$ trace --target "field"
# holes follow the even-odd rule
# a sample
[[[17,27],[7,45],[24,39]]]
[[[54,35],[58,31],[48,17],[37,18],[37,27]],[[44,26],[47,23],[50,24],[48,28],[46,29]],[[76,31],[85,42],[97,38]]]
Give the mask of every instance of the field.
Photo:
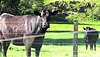
[[[86,50],[84,40],[84,32],[83,27],[87,27],[87,26],[97,29],[99,32],[99,36],[100,34],[100,0],[87,0],[84,2],[82,1],[84,0],[62,0],[66,2],[63,7],[64,8],[61,8],[62,6],[61,2],[57,8],[55,5],[54,9],[56,7],[57,9],[55,10],[59,10],[58,14],[59,15],[55,17],[51,17],[51,21],[50,28],[47,30],[43,44],[43,46],[40,52],[40,57],[73,57],[73,34],[74,26],[73,28],[74,24],[73,26],[73,20],[78,20],[78,32],[79,30],[78,37],[78,57],[100,57],[99,55],[100,53],[100,35],[98,40],[97,42],[96,51],[92,51],[91,52],[90,47],[89,45],[88,50]],[[23,46],[16,46],[11,44],[7,52],[7,57],[26,57],[25,47]],[[39,10],[42,8],[38,6],[39,5],[41,5],[41,2],[34,1],[38,4],[36,5],[36,4],[33,3],[30,7],[30,5],[26,5],[26,3],[24,4],[25,3],[20,3],[20,8],[19,8],[21,12],[20,12],[17,14],[14,15],[16,15],[29,14],[31,12],[32,14],[35,9],[35,6]],[[45,0],[43,1],[44,5],[45,6],[49,4],[49,3],[57,1],[62,1],[60,0]],[[77,8],[78,10],[82,8],[82,7],[84,7],[86,8],[83,8],[85,12],[78,13],[80,12],[76,11],[75,10],[75,15],[72,10],[73,9]],[[35,49],[32,48],[31,52],[32,56],[30,57],[35,57]],[[81,3],[72,4],[68,2],[71,1],[78,1]],[[85,3],[86,3],[89,2],[91,6],[92,7],[93,7],[91,11],[91,8],[86,7],[88,5],[84,4]],[[12,11],[10,12],[14,14],[14,9],[13,11],[9,10]],[[27,1],[25,0],[21,0],[22,2]],[[3,57],[1,52],[0,55],[1,53],[0,57]],[[68,11],[65,9],[70,9],[70,11]],[[52,3],[56,5],[58,4],[54,3]],[[63,14],[65,14],[64,18],[63,15]],[[31,1],[33,0],[28,0]],[[9,8],[8,5],[7,7]],[[50,8],[49,5],[48,7]],[[95,4],[96,2],[96,6]],[[32,5],[32,9],[31,7]],[[66,16],[67,15],[69,16]],[[65,22],[62,22],[63,21]]]
[[[73,45],[67,45],[63,46],[57,45],[43,45],[43,46],[40,53],[40,57],[73,57]],[[79,45],[78,48],[78,57],[99,57],[100,51],[100,45],[97,45],[97,51],[92,51],[88,50],[90,49],[86,50],[84,45]],[[13,46],[13,50],[8,50],[8,57],[27,57],[24,55],[26,55],[24,47]],[[31,52],[32,52],[32,57],[36,56],[35,55],[34,52],[35,52],[33,48]]]
[[[72,33],[73,29],[73,24],[50,24],[50,27],[46,33],[46,35],[44,41],[43,46],[40,53],[40,57],[73,57],[73,31]],[[99,31],[100,25],[99,27],[100,23],[99,22],[95,22],[93,23],[94,22],[90,23],[86,24],[88,23],[79,23],[78,30],[81,32],[79,33],[78,34],[78,56],[81,57],[92,57],[96,56],[94,57],[99,57],[100,51],[99,53],[100,49],[100,39],[98,39],[97,44],[97,51],[93,51],[89,50],[90,49],[89,46],[87,51],[85,48],[85,45],[83,37],[84,37],[83,31],[83,27],[89,26],[95,28]],[[26,54],[24,46],[16,46],[11,44],[9,48],[7,53],[8,55],[8,57],[26,57]],[[35,56],[35,51],[36,50],[32,49],[32,57]]]

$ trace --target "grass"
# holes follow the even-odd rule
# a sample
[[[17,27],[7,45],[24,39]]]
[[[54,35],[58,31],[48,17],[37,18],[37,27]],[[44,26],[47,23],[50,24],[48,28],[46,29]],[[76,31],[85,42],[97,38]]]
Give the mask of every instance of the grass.
[[[40,57],[73,57],[73,33],[68,33],[73,31],[73,24],[50,24],[50,28],[49,28],[47,33],[46,34],[44,41],[43,46],[40,53]],[[86,50],[84,40],[84,35],[83,33],[79,33],[78,36],[78,45],[79,43],[78,48],[78,57],[99,57],[100,51],[99,53],[100,49],[100,39],[98,39],[97,44],[97,51],[92,51],[88,50],[90,49]],[[10,46],[7,53],[8,53],[8,57],[26,57],[26,54],[24,46],[20,46],[10,45]],[[79,31],[83,31],[83,27],[89,26],[95,28],[99,30],[100,26],[99,25],[100,23],[98,22],[90,22],[86,23],[82,22],[84,23],[79,23],[78,27]],[[36,56],[35,55],[35,49],[32,49],[32,57]]]
[[[59,46],[51,45],[43,45],[43,46],[40,53],[40,57],[73,57],[73,46],[71,45],[61,46],[57,45]],[[100,49],[100,45],[97,45],[97,51],[92,51],[88,49],[89,50],[86,50],[84,45],[79,45],[78,48],[78,57],[99,57],[100,51],[99,53]],[[26,57],[26,53],[25,52],[24,47],[20,47],[14,46],[15,47],[14,50],[8,50],[8,57]],[[34,49],[32,49],[31,53],[32,51],[32,57],[34,57],[35,56],[34,51]],[[16,48],[18,49],[15,49]]]
[[[48,31],[73,31],[73,26],[75,25],[71,24],[50,24],[50,29],[49,27]],[[94,28],[98,30],[99,30],[100,26],[99,27],[100,23],[99,21],[97,22],[82,22],[80,21],[78,26],[78,28],[79,26],[78,31],[83,31],[83,27],[85,27],[89,26]],[[66,23],[67,23],[67,22],[66,21]]]

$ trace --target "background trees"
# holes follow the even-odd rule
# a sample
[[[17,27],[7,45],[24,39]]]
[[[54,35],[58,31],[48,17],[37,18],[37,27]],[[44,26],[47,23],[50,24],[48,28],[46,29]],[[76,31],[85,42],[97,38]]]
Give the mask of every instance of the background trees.
[[[99,3],[100,1],[98,0],[93,0],[89,1],[83,0],[77,0],[79,1],[75,0],[71,1],[73,0],[65,0],[67,1],[63,0],[0,0],[0,14],[5,13],[3,12],[10,13],[15,15],[19,15],[34,14],[32,13],[36,10],[40,10],[44,8],[48,8],[50,10],[58,10],[58,15],[55,17],[52,17],[52,21],[66,21],[71,22],[75,19],[79,20],[79,21],[83,20],[84,21],[88,20],[86,21],[92,21],[90,20],[95,21],[96,21],[100,20],[100,3]],[[59,18],[56,17],[60,16]]]
[[[1,13],[5,13],[3,12],[10,13],[16,15],[30,14],[32,14],[34,10],[37,10],[42,9],[43,5],[43,0],[35,0],[37,1],[33,0],[1,0],[1,1],[0,5],[1,3],[0,10],[1,8]]]

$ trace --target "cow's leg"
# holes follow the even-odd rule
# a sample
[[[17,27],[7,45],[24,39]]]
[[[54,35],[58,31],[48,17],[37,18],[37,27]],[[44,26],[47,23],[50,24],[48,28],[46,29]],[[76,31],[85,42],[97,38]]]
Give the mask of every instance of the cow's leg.
[[[2,50],[2,42],[0,42],[0,53]],[[0,40],[2,40],[2,36],[0,32]]]
[[[0,41],[0,53],[2,50],[2,45]]]
[[[36,49],[35,52],[36,57],[39,57],[40,52],[42,45],[44,37],[45,36],[37,38],[37,42],[36,45],[37,45],[35,49]]]
[[[90,50],[93,50],[93,43],[90,43]]]
[[[24,48],[26,49],[27,57],[31,57],[31,48]]]
[[[94,51],[96,51],[96,43],[94,43]]]
[[[35,53],[36,57],[39,57],[39,55],[41,47],[36,47],[36,49]]]
[[[86,43],[86,51],[88,48],[88,43]]]
[[[2,45],[0,41],[0,55],[1,57],[2,49]]]
[[[6,41],[4,41],[2,42],[3,52],[3,57],[8,57],[6,55],[8,47],[9,47],[10,42]]]
[[[28,39],[24,39],[24,43],[26,51],[27,57],[31,57],[31,47],[34,40],[34,38],[30,38]]]

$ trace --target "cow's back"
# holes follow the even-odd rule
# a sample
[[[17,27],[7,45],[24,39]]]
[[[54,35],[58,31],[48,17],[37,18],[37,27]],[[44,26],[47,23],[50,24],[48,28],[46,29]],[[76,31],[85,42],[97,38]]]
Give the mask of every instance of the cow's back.
[[[32,33],[33,31],[32,30],[33,28],[35,31],[36,25],[35,27],[36,23],[35,25],[36,19],[34,16],[26,15],[24,16],[15,16],[7,18],[1,19],[4,20],[2,24],[2,26],[1,30],[5,37],[5,38],[8,37],[8,38],[17,37],[23,36],[23,34],[27,34],[27,35]],[[32,23],[32,21],[33,21],[33,22]],[[32,27],[32,25],[33,25],[33,26]],[[33,27],[34,25],[34,28]]]
[[[95,29],[91,29],[94,30],[90,32],[89,31],[90,35],[87,35],[89,43],[90,42],[95,43],[97,40],[99,36],[99,34],[97,30]]]

